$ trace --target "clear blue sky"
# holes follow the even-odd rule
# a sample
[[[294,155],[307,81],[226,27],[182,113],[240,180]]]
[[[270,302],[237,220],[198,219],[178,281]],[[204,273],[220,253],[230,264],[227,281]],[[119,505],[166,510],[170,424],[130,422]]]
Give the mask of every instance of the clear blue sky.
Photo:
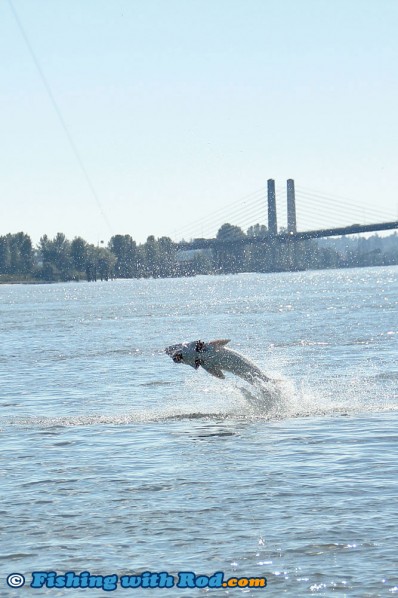
[[[284,185],[287,178],[294,178],[298,185],[349,198],[355,202],[398,218],[398,1],[392,0],[12,0],[15,8],[102,206],[102,211],[92,195],[12,13],[8,0],[0,1],[0,131],[0,234],[24,230],[36,241],[44,232],[52,236],[61,231],[71,238],[80,234],[89,241],[108,240],[112,233],[128,233],[141,242],[149,235],[164,236],[264,186],[269,177]]]

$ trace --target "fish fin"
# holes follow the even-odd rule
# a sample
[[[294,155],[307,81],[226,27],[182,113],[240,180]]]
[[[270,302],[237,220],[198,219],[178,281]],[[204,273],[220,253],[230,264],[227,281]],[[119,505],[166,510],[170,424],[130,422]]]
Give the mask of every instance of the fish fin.
[[[219,348],[224,346],[230,342],[230,339],[217,339],[219,340],[210,341],[208,344],[213,346],[214,347]]]
[[[223,374],[222,370],[216,367],[207,365],[201,364],[204,369],[210,374],[216,377],[221,379],[225,379],[225,375]]]

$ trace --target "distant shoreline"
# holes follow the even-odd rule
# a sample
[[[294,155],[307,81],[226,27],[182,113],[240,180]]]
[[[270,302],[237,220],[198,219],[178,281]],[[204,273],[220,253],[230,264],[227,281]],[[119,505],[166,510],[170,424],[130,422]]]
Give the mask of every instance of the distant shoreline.
[[[382,237],[376,235],[366,238],[358,236],[343,236],[335,238],[298,240],[274,243],[265,225],[256,224],[248,228],[246,233],[237,226],[226,223],[218,230],[216,238],[218,245],[212,249],[200,249],[185,251],[168,237],[149,236],[145,243],[137,245],[130,235],[113,235],[107,247],[90,245],[82,238],[76,237],[70,242],[63,233],[59,233],[52,239],[44,235],[35,249],[28,234],[22,232],[0,236],[0,284],[44,284],[56,282],[86,280],[93,283],[97,280],[156,278],[176,278],[203,275],[231,274],[247,272],[265,273],[316,270],[389,265],[398,264],[398,232]]]
[[[377,268],[398,266],[398,264],[382,264],[378,265],[356,265],[341,267],[310,268],[302,270],[281,270],[264,272],[256,271],[237,272],[232,274],[236,275],[241,274],[262,274],[266,275],[271,274],[279,274],[291,272],[312,272],[336,270],[346,270],[368,268]],[[54,280],[50,281],[33,279],[21,279],[3,280],[0,274],[0,285],[47,285],[60,283],[83,282],[89,282],[84,279],[63,281],[61,280]],[[196,274],[187,276],[152,277],[121,277],[109,279],[110,281],[115,280],[128,280],[157,279],[186,278],[195,277]],[[209,276],[227,275],[232,273],[219,272],[219,273],[198,274],[196,275]]]
[[[0,285],[9,285],[24,284],[28,285],[29,284],[35,285],[46,284],[52,284],[56,281],[49,281],[29,280],[1,280],[0,278]]]

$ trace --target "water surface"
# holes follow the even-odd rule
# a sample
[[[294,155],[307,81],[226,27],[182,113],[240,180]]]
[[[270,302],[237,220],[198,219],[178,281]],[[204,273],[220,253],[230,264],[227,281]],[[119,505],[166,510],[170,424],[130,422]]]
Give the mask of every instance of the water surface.
[[[226,577],[267,576],[267,590],[215,589],[214,596],[268,593],[273,596],[391,596],[398,591],[397,558],[398,290],[397,267],[354,270],[113,282],[0,287],[0,423],[2,446],[0,505],[1,519],[0,579],[1,595],[81,595],[84,590],[29,589],[31,571],[88,571],[101,575],[157,571],[190,571],[208,575],[224,570]],[[219,381],[203,371],[174,364],[162,349],[169,344],[198,339],[231,338],[231,346],[253,360],[268,374],[280,380],[279,391],[270,395],[231,376]],[[4,578],[15,571],[26,575],[28,585],[18,590],[7,589]],[[160,596],[200,596],[207,591],[171,589],[153,590]],[[118,589],[115,595],[148,595],[142,590]],[[85,590],[90,597],[104,596],[103,590]]]

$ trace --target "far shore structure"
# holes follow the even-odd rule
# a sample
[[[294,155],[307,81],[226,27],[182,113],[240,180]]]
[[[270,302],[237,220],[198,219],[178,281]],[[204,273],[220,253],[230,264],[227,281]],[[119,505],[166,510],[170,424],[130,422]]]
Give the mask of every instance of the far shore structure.
[[[396,232],[384,238],[374,234],[366,239],[358,234],[398,229],[398,221],[392,221],[369,224],[353,224],[341,227],[299,231],[297,225],[295,182],[289,178],[286,185],[287,211],[286,227],[278,228],[275,179],[267,179],[267,226],[255,222],[245,232],[238,226],[226,223],[221,226],[214,238],[197,238],[175,242],[169,237],[154,238],[151,234],[143,244],[137,244],[128,233],[113,235],[107,246],[89,244],[79,236],[70,241],[60,232],[52,239],[44,235],[35,249],[28,234],[22,232],[0,236],[0,283],[77,281],[82,280],[93,281],[120,278],[156,278],[249,272],[269,273],[317,269],[393,265],[398,265],[398,236]]]

